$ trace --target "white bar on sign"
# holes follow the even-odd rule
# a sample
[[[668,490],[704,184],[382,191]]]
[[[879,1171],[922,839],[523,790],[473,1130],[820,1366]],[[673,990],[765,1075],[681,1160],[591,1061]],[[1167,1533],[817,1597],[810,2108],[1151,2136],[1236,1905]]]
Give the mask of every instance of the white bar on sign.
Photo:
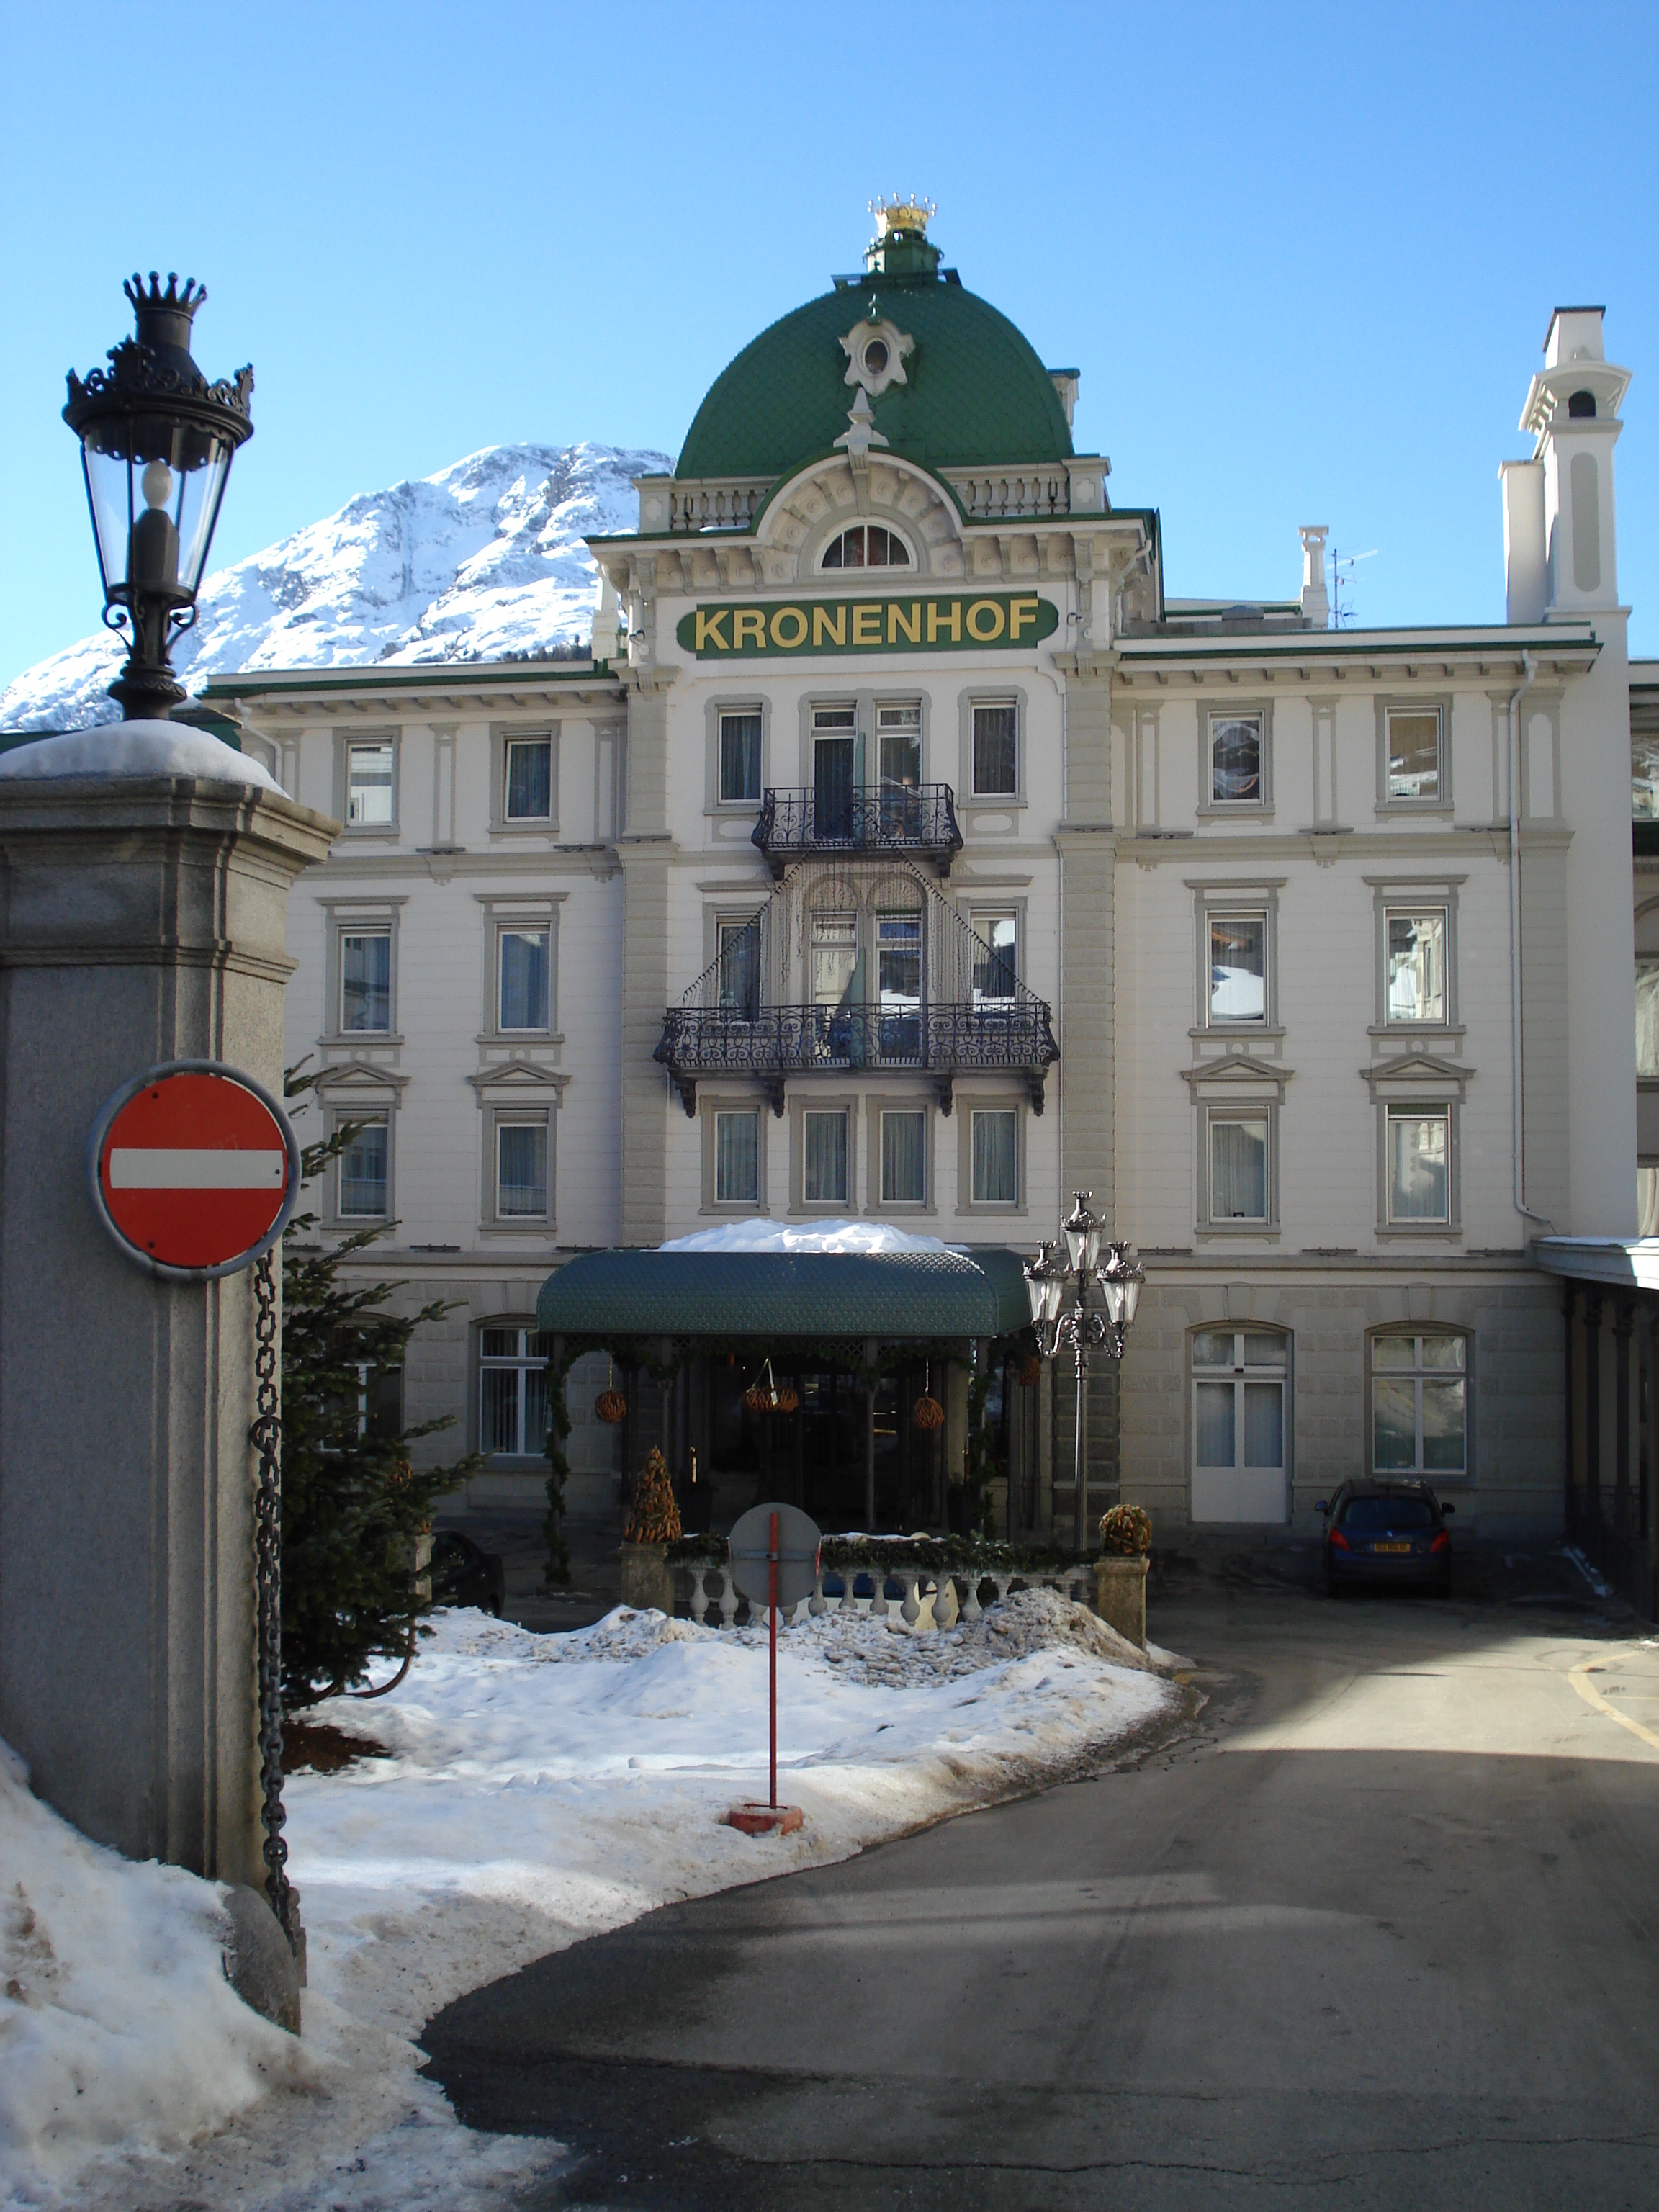
[[[188,1189],[281,1189],[285,1177],[288,1159],[283,1151],[138,1148],[115,1148],[109,1154],[109,1184],[114,1189],[168,1188]]]

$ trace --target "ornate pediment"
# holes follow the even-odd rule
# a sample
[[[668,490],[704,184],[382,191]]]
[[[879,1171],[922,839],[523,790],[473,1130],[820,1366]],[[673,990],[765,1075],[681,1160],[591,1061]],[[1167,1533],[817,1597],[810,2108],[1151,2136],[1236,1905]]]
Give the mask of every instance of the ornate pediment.
[[[1409,1096],[1435,1100],[1462,1099],[1467,1085],[1476,1071],[1467,1065],[1421,1049],[1403,1053],[1358,1071],[1372,1091],[1373,1097],[1404,1098]]]
[[[356,1093],[400,1091],[411,1079],[390,1066],[355,1059],[330,1064],[319,1071],[311,1080],[311,1087],[317,1095],[331,1099]]]
[[[515,1095],[544,1097],[550,1093],[559,1094],[571,1079],[569,1073],[537,1062],[517,1059],[487,1065],[469,1074],[465,1079],[481,1097],[487,1092],[495,1097]]]
[[[1285,1089],[1295,1072],[1278,1062],[1262,1059],[1247,1052],[1237,1052],[1218,1056],[1181,1072],[1182,1078],[1195,1091],[1224,1093],[1234,1089],[1259,1094],[1267,1088],[1281,1101]]]

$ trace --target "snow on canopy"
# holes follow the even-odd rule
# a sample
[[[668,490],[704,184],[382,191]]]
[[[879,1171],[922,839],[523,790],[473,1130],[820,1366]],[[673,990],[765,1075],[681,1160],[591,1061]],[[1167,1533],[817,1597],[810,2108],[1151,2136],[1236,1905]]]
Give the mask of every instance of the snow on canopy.
[[[669,1253],[715,1252],[809,1254],[817,1253],[880,1254],[909,1252],[943,1253],[957,1249],[932,1237],[911,1235],[884,1223],[850,1219],[827,1220],[807,1228],[766,1218],[729,1223],[664,1243],[659,1249]]]
[[[252,787],[283,796],[281,787],[258,763],[206,732],[171,721],[136,720],[45,738],[0,754],[0,778],[44,779],[77,777],[128,779],[183,776]]]

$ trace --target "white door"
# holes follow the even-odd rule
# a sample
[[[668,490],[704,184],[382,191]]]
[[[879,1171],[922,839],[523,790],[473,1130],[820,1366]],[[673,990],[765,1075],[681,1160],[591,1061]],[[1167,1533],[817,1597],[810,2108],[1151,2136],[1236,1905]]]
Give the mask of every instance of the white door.
[[[1192,1340],[1193,1382],[1191,1516],[1194,1522],[1283,1524],[1288,1517],[1286,1425],[1289,1339],[1282,1332],[1255,1328],[1222,1328],[1196,1332]]]

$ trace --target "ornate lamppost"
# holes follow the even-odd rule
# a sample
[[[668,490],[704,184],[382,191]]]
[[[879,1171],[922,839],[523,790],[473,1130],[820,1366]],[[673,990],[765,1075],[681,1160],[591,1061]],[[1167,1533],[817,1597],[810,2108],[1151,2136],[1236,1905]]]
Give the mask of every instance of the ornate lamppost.
[[[170,644],[196,620],[198,594],[234,453],[251,435],[252,368],[210,386],[190,355],[191,323],[207,295],[204,289],[169,274],[165,292],[155,271],[145,289],[137,273],[123,288],[137,314],[137,335],[109,350],[109,369],[94,369],[83,381],[70,370],[64,418],[78,435],[104,589],[106,625],[128,636],[129,659],[110,691],[129,720],[164,719],[186,695],[170,666]]]
[[[1114,1360],[1121,1362],[1145,1279],[1144,1270],[1127,1243],[1104,1237],[1103,1225],[1090,1209],[1091,1192],[1074,1192],[1074,1210],[1061,1224],[1067,1257],[1060,1258],[1057,1243],[1047,1240],[1024,1271],[1041,1357],[1051,1359],[1065,1345],[1072,1347],[1075,1360],[1076,1394],[1074,1542],[1080,1553],[1089,1549],[1086,1464],[1088,1358],[1091,1349],[1103,1346]],[[1095,1290],[1103,1297],[1103,1308],[1091,1307],[1088,1300]]]

